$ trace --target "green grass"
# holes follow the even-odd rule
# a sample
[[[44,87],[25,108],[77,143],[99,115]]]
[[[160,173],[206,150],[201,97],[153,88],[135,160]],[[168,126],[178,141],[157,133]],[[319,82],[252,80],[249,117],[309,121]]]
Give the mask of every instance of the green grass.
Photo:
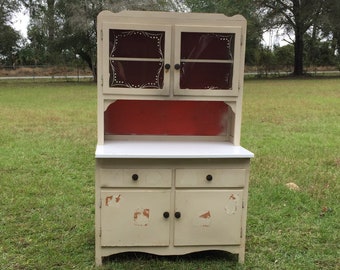
[[[283,80],[246,80],[243,110],[242,145],[255,153],[251,168],[247,230],[246,261],[244,265],[238,264],[234,257],[218,252],[208,252],[184,256],[162,257],[134,253],[115,256],[104,264],[103,269],[312,269],[340,269],[340,209],[339,204],[340,182],[340,79]],[[20,82],[0,82],[0,269],[97,269],[94,265],[94,154],[96,142],[96,85],[88,83]],[[300,191],[291,191],[284,186],[289,182],[294,182],[300,187]]]

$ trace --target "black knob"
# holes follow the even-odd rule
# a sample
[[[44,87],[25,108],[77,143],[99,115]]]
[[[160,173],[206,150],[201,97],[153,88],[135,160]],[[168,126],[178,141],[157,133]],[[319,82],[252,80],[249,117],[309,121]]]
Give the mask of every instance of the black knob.
[[[164,211],[163,216],[165,219],[169,218],[170,215],[169,212],[165,212]]]
[[[165,66],[165,69],[169,70],[167,69],[170,69],[171,65],[169,64],[165,64],[164,68]]]
[[[181,217],[181,213],[179,212],[175,212],[175,218],[179,219]]]
[[[132,180],[137,181],[139,177],[138,174],[133,174],[132,176]]]
[[[174,66],[176,70],[179,70],[181,66],[179,65],[181,64],[175,64],[175,66]]]
[[[212,181],[213,177],[212,175],[208,174],[206,177],[207,182],[208,181]]]

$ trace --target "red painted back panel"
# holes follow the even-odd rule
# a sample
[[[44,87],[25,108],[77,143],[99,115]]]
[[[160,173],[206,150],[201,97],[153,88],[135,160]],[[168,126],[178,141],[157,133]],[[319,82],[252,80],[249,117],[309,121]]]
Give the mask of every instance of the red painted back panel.
[[[143,100],[118,100],[111,104],[105,112],[105,134],[120,135],[183,135],[206,136],[226,135],[227,115],[228,107],[223,101],[174,101]]]

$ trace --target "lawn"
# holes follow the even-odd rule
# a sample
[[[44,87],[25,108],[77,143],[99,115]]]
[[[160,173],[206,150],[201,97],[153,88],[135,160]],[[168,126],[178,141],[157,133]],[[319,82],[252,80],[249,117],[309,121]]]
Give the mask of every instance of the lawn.
[[[340,209],[339,205],[340,181],[340,79],[303,79],[247,80],[245,84],[242,131],[242,145],[256,154],[251,165],[247,231],[246,260],[244,265],[238,264],[235,258],[220,252],[207,252],[185,256],[163,257],[135,253],[119,255],[106,262],[101,269],[176,269],[180,270],[229,269],[340,269]],[[94,154],[96,143],[96,86],[90,83],[60,82],[14,82],[0,81],[0,269],[96,269],[94,262]],[[292,182],[299,186],[299,190],[290,190],[285,185]]]

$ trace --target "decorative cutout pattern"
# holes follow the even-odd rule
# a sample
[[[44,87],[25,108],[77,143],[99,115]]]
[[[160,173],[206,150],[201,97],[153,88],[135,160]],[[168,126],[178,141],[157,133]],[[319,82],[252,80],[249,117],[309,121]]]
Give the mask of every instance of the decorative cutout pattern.
[[[161,89],[163,88],[164,56],[164,39],[165,33],[156,31],[115,30],[111,29],[110,32],[110,50],[109,55],[110,59],[109,63],[110,67],[110,87],[129,88],[146,88]]]

